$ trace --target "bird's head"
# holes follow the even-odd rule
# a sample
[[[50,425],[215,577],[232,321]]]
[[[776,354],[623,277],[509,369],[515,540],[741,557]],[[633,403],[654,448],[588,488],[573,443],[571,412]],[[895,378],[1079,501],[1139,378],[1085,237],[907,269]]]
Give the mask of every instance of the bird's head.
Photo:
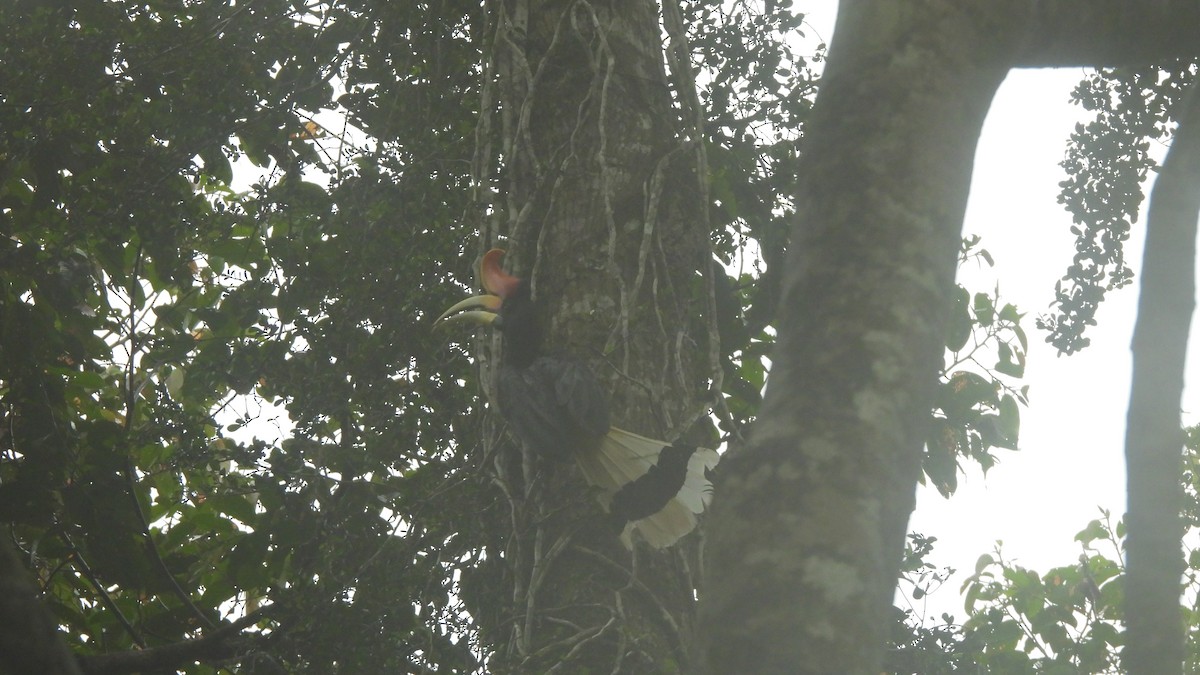
[[[498,328],[503,326],[502,314],[507,302],[519,295],[523,286],[522,280],[507,274],[502,269],[500,263],[505,251],[494,247],[483,256],[480,267],[480,279],[488,293],[468,298],[454,305],[447,310],[435,321],[435,325],[444,325],[457,322],[465,322],[488,325]]]

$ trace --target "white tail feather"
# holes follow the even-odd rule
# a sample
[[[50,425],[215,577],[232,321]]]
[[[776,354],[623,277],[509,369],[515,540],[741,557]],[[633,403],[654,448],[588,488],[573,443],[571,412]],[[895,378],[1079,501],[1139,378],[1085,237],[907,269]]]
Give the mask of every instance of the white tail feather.
[[[631,548],[630,533],[635,530],[650,544],[658,548],[669,546],[693,529],[697,521],[696,515],[702,512],[711,499],[712,486],[705,474],[706,470],[716,465],[719,456],[713,449],[697,448],[689,461],[687,474],[683,486],[677,495],[658,513],[629,524],[621,538]],[[613,494],[623,486],[645,474],[656,462],[665,442],[648,438],[613,427],[601,442],[597,452],[578,457],[578,463],[586,480],[603,491],[601,500],[606,509]]]

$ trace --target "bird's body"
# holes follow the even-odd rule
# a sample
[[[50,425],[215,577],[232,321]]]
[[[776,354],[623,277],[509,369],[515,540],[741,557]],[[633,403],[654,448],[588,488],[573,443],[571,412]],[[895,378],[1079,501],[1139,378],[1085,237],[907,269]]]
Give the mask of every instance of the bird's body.
[[[570,355],[543,351],[540,317],[526,282],[501,272],[498,262],[503,252],[494,248],[485,257],[480,271],[486,289],[495,294],[468,299],[445,312],[439,321],[464,308],[480,306],[494,313],[470,310],[456,316],[493,325],[502,331],[502,354],[497,383],[498,407],[514,435],[533,453],[555,461],[576,461],[586,481],[599,489],[601,501],[622,529],[622,538],[629,546],[631,530],[656,547],[668,546],[695,527],[697,517],[709,500],[711,485],[705,475],[719,460],[716,451],[679,444],[668,444],[610,426],[608,397],[588,366]]]
[[[610,429],[608,400],[595,377],[584,364],[566,355],[538,356],[524,368],[502,363],[497,382],[498,408],[515,435],[539,455],[561,461],[571,461],[578,455],[595,451],[600,440]]]

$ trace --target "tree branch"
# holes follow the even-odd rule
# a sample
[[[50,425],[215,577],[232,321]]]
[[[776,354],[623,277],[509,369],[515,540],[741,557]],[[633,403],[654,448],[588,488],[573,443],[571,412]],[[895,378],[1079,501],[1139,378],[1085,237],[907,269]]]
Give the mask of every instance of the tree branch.
[[[147,671],[152,672],[168,669],[175,669],[184,664],[200,661],[224,661],[244,654],[248,646],[241,631],[263,619],[272,607],[264,607],[232,622],[221,626],[200,638],[183,642],[141,650],[120,652],[78,657],[79,664],[85,675],[117,675]]]
[[[1013,0],[1005,11],[1020,17],[1025,29],[1015,67],[1044,67],[1077,66],[1100,67],[1157,63],[1180,58],[1193,58],[1200,54],[1200,4],[1192,0]],[[998,5],[992,0],[982,0],[985,5]]]
[[[1179,604],[1179,580],[1185,567],[1180,545],[1184,529],[1180,514],[1183,496],[1180,482],[1183,440],[1180,411],[1189,326],[1194,308],[1195,243],[1200,206],[1200,84],[1193,84],[1181,105],[1180,122],[1151,195],[1137,320],[1133,340],[1133,370],[1126,439],[1128,506],[1128,548],[1125,611],[1128,634],[1122,660],[1127,673],[1182,673],[1184,636]]]
[[[5,628],[0,633],[0,673],[16,675],[24,673],[37,673],[45,675],[78,675],[80,671],[65,644],[59,640],[56,622],[39,597],[10,541],[4,538],[0,541],[0,624]]]
[[[104,607],[114,615],[136,645],[140,648],[145,647],[145,641],[141,633],[128,619],[112,599],[110,595],[83,556],[81,550],[74,543],[68,534],[64,531],[59,535],[71,550],[70,560],[73,564],[92,586]]]

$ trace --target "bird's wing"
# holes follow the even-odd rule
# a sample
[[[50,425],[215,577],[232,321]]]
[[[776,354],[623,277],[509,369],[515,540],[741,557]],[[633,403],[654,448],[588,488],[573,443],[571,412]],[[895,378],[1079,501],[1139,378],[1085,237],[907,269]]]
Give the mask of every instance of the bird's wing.
[[[554,367],[554,389],[558,402],[565,410],[574,424],[587,436],[594,439],[601,437],[610,430],[608,398],[594,374],[581,362],[568,357],[552,356],[538,360]]]
[[[558,460],[569,460],[574,457],[594,453],[596,443],[609,430],[608,401],[597,380],[581,363],[568,357],[549,355],[537,358],[526,368],[501,367],[498,382],[499,402],[502,414],[517,437],[541,456]]]
[[[501,366],[497,384],[500,411],[515,436],[531,450],[543,457],[559,461],[570,461],[575,452],[573,435],[554,391],[553,380],[546,377],[545,373],[533,368],[519,369]]]

